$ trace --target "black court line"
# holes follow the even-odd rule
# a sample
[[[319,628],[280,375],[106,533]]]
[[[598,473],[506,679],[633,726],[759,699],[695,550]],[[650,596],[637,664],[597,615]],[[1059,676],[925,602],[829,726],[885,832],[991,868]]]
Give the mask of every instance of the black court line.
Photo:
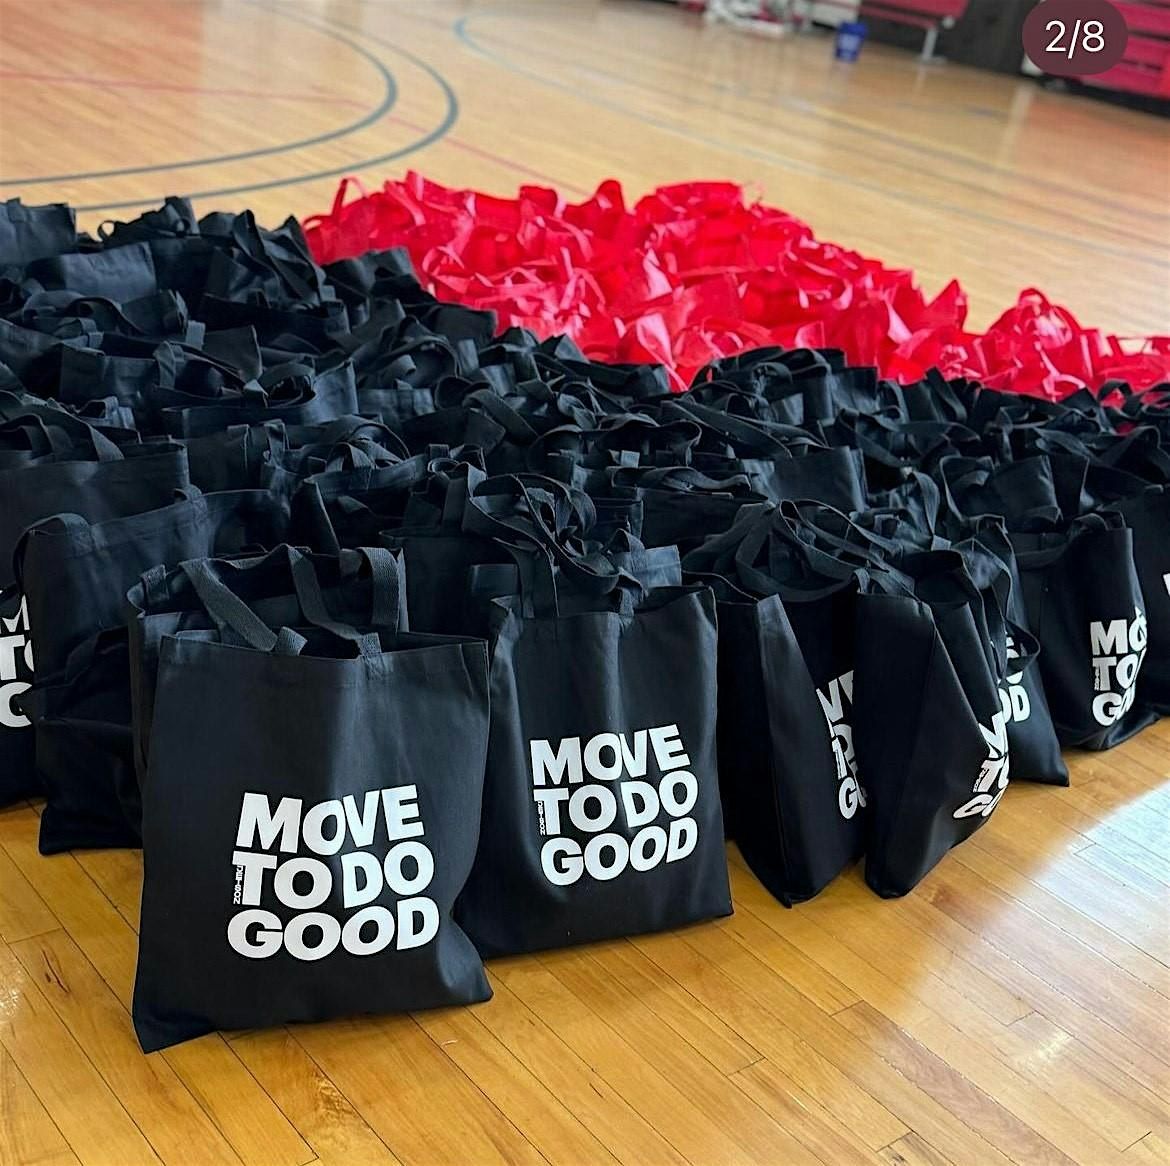
[[[230,163],[290,152],[340,139],[373,125],[393,109],[398,97],[398,84],[385,64],[355,41],[321,25],[313,25],[301,20],[305,24],[345,45],[368,61],[380,75],[384,84],[383,97],[375,108],[354,123],[309,138],[284,144],[190,160],[67,174],[14,178],[0,177],[0,186],[27,186],[129,176]],[[285,19],[298,20],[296,16],[273,9],[272,14]]]
[[[365,42],[375,44],[402,57],[431,77],[442,92],[446,103],[444,115],[433,129],[407,145],[378,156],[350,161],[342,166],[260,182],[215,189],[184,192],[188,199],[213,198],[343,176],[405,157],[426,148],[445,137],[458,120],[460,109],[456,93],[443,74],[425,60],[385,39],[353,26],[332,22],[334,26],[360,35]],[[156,195],[122,201],[75,206],[77,212],[91,212],[122,209],[160,203],[163,196]],[[240,1],[315,28],[326,28],[316,22],[288,12],[281,12],[258,0]]]

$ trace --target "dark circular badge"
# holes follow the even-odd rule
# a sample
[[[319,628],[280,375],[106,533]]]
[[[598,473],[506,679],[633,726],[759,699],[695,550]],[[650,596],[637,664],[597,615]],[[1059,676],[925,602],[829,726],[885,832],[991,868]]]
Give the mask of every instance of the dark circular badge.
[[[1028,58],[1046,74],[1061,77],[1078,77],[1099,74],[1115,66],[1121,61],[1128,39],[1128,29],[1122,13],[1109,0],[1045,0],[1032,10],[1023,27],[1023,45]]]

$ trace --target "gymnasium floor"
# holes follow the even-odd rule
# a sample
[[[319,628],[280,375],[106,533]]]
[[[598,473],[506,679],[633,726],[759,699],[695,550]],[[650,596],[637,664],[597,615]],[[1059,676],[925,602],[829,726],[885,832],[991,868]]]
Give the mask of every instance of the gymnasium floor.
[[[39,858],[35,806],[0,811],[0,1164],[174,1164],[559,1163],[966,1166],[1067,1163],[1165,1166],[1170,1154],[1170,723],[1111,753],[1075,757],[1070,791],[1012,787],[992,821],[902,901],[880,902],[851,874],[810,904],[785,912],[732,859],[735,917],[680,933],[493,963],[494,1001],[474,1009],[209,1037],[143,1058],[129,1024],[141,862],[133,851]],[[201,209],[253,207],[266,223],[328,208],[339,176],[355,172],[371,185],[414,166],[439,181],[504,192],[531,181],[581,195],[610,175],[636,194],[665,181],[717,177],[747,182],[833,240],[916,271],[932,292],[957,275],[971,293],[973,322],[985,326],[1025,287],[1038,286],[1088,322],[1122,334],[1166,331],[1170,286],[1170,144],[1165,121],[952,66],[920,67],[910,56],[870,44],[857,67],[833,65],[825,38],[769,43],[702,27],[663,6],[617,0],[468,0],[155,0],[0,0],[0,196],[77,204],[84,225],[133,214],[171,192],[196,193]]]

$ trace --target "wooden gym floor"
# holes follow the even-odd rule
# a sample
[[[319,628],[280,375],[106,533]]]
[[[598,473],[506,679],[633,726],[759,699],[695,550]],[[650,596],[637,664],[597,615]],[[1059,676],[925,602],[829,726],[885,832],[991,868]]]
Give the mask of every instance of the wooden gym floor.
[[[970,1166],[1047,1163],[1148,1166],[1170,1162],[1170,723],[1111,753],[1075,757],[1070,791],[1014,786],[990,823],[903,901],[879,902],[852,873],[811,904],[783,911],[731,856],[737,915],[680,933],[493,963],[494,1001],[477,1009],[214,1036],[143,1058],[128,1024],[141,863],[133,851],[38,857],[36,807],[0,811],[0,1164],[174,1164],[567,1163]],[[701,26],[660,5],[592,0],[465,3],[450,0],[0,1],[0,196],[75,203],[89,228],[181,192],[196,192],[201,209],[253,207],[265,223],[328,208],[338,175],[355,172],[372,184],[412,166],[443,182],[510,193],[521,181],[554,184],[573,196],[614,175],[635,195],[661,182],[710,177],[740,179],[811,222],[821,236],[916,270],[931,291],[958,275],[972,295],[972,319],[985,326],[1025,287],[1038,286],[1092,324],[1130,335],[1166,330],[1170,279],[1170,153],[1166,122],[953,66],[920,67],[910,56],[870,44],[857,67],[835,66],[822,36],[772,44]]]

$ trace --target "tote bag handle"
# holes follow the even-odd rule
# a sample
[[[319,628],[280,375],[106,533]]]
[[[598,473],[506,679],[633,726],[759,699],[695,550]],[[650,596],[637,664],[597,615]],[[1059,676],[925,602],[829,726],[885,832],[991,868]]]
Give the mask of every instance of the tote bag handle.
[[[304,645],[304,638],[289,628],[282,628],[278,634],[269,628],[242,599],[223,583],[209,559],[196,559],[182,562],[179,567],[187,577],[207,612],[222,633],[230,632],[246,645],[259,651],[284,655],[296,655]]]
[[[868,557],[880,553],[894,553],[899,548],[896,540],[878,534],[858,524],[841,511],[827,503],[809,499],[781,501],[779,509],[781,515],[800,523],[812,531],[818,541],[838,550]],[[829,515],[843,525],[846,530],[856,536],[857,541],[851,541],[848,537],[834,533],[808,516],[809,512]]]
[[[180,565],[206,610],[222,633],[228,633],[258,651],[289,655],[299,655],[308,641],[287,626],[276,633],[223,581],[211,560],[188,560]],[[382,649],[378,633],[361,633],[353,626],[333,618],[329,612],[314,565],[300,550],[286,546],[278,549],[287,555],[298,602],[307,622],[357,646],[362,656],[379,655]],[[390,552],[376,547],[342,557],[343,572],[353,575],[363,557],[370,564],[372,587],[372,619],[375,626],[397,634],[400,618],[400,579],[396,560]]]
[[[70,452],[86,447],[92,452],[93,460],[100,462],[111,462],[124,460],[124,454],[118,446],[97,428],[84,420],[70,413],[49,407],[29,405],[11,418],[12,423],[27,419],[34,419],[43,433],[51,451],[66,460]],[[62,433],[69,440],[62,440]]]
[[[745,536],[735,550],[734,561],[736,574],[742,584],[750,590],[761,595],[783,594],[788,586],[774,575],[770,564],[766,569],[755,565],[761,553],[768,547],[770,561],[772,557],[770,551],[772,540],[777,538],[793,549],[797,558],[809,572],[827,580],[825,591],[830,592],[854,577],[862,564],[851,565],[799,539],[776,508],[761,512],[760,517],[751,523]]]
[[[514,474],[482,479],[469,488],[465,499],[463,531],[508,541],[518,534],[527,540],[556,544],[572,526],[581,534],[587,533],[596,522],[596,509],[587,494],[555,479],[533,474]],[[542,516],[551,504],[553,513],[551,526]],[[527,513],[519,512],[516,503],[523,503]]]
[[[519,565],[522,591],[538,617],[554,616],[559,612],[558,575],[580,592],[600,599],[619,590],[619,608],[624,611],[633,611],[634,601],[631,593],[643,594],[643,584],[602,555],[581,555],[566,547],[563,532],[569,514],[592,526],[596,513],[587,496],[551,479],[529,475],[510,475],[488,480],[468,496],[463,529],[486,535],[510,550]],[[526,512],[509,516],[493,513],[484,499],[500,495],[524,503]],[[550,526],[544,517],[551,502],[554,510],[554,526]],[[506,487],[495,494],[483,491],[485,485]],[[548,497],[538,498],[536,490],[543,491]],[[589,502],[582,515],[582,502]]]
[[[343,574],[355,575],[363,559],[370,566],[372,599],[371,622],[373,627],[386,630],[397,636],[400,624],[400,578],[397,558],[385,548],[364,548],[356,552],[343,552],[341,558]],[[290,559],[294,585],[301,609],[308,622],[343,639],[362,645],[370,638],[368,634],[360,632],[352,625],[335,619],[328,610],[318,576],[311,560],[298,550],[290,548]],[[362,655],[371,654],[362,647]]]
[[[737,496],[750,495],[754,493],[750,479],[746,474],[735,474],[723,479],[715,479],[692,466],[668,466],[664,467],[615,467],[611,475],[614,484],[635,487],[668,489],[673,491],[726,494]]]

